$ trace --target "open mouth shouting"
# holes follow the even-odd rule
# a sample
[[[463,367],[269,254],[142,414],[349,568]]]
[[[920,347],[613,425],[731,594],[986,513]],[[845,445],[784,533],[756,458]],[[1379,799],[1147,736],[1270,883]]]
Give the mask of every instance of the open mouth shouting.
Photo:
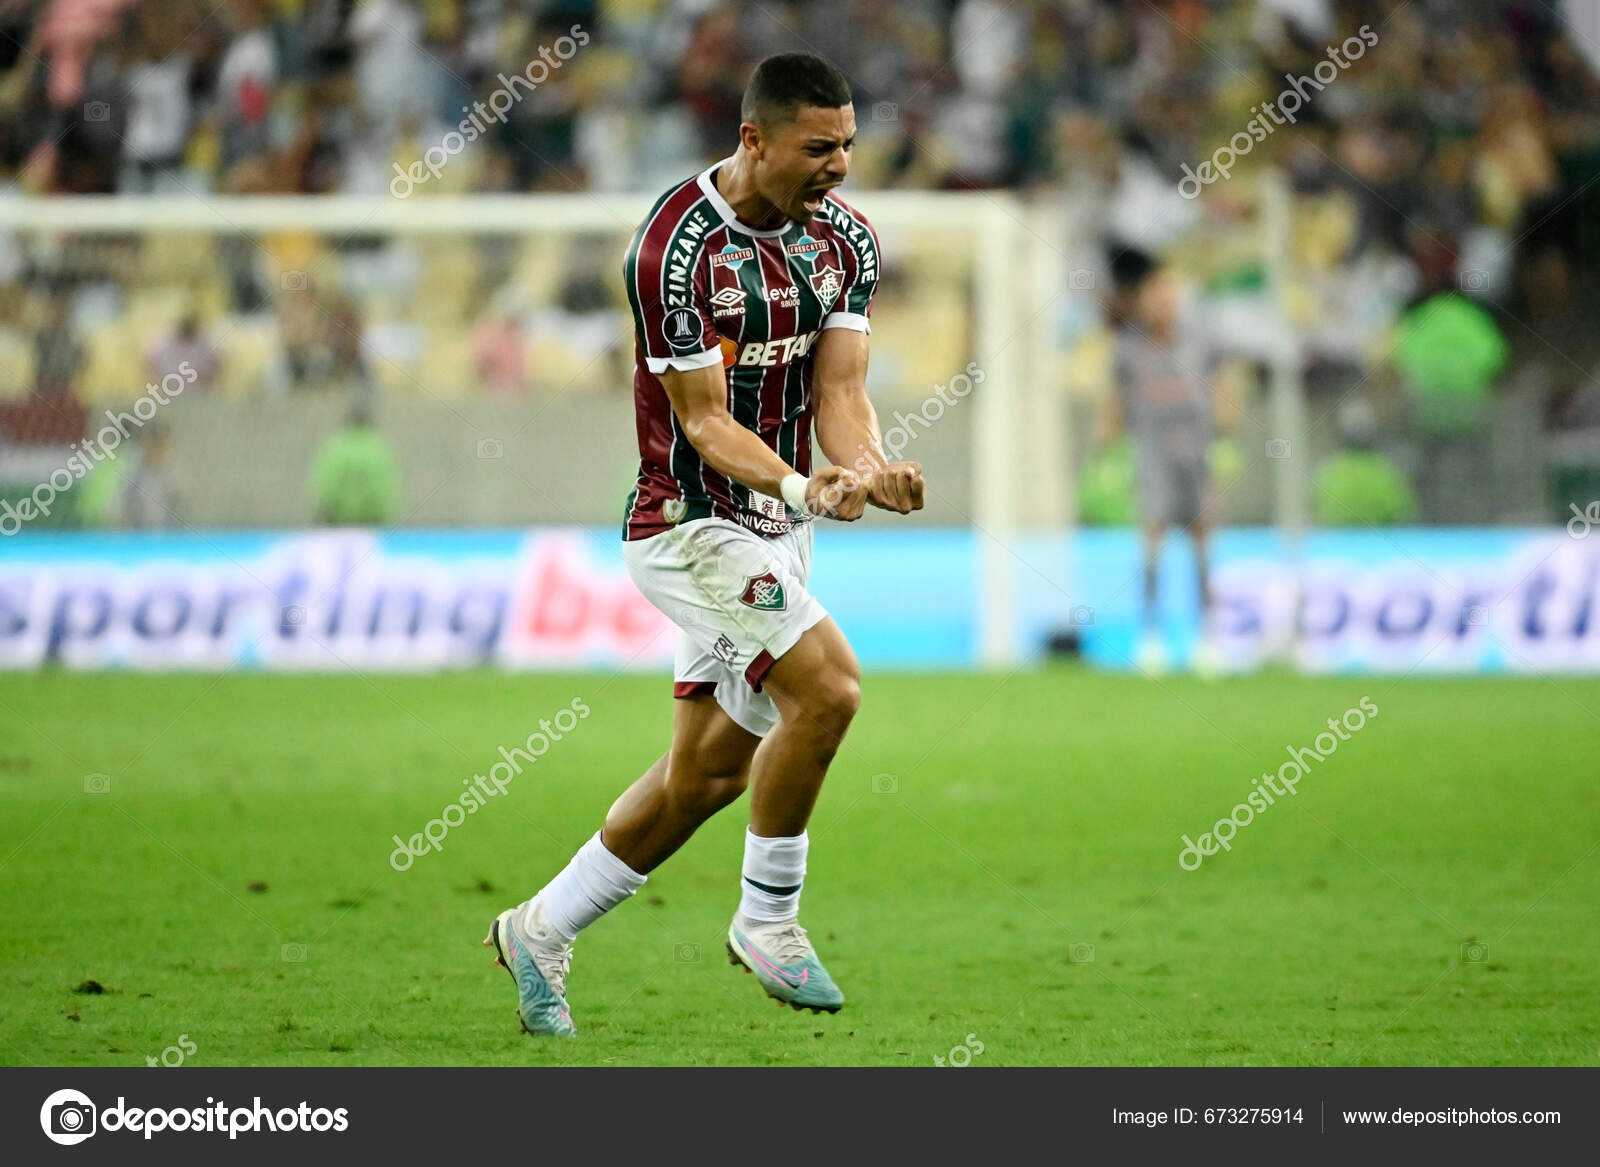
[[[837,183],[824,183],[806,189],[802,194],[802,205],[807,217],[814,216],[822,205],[828,192],[838,185]]]

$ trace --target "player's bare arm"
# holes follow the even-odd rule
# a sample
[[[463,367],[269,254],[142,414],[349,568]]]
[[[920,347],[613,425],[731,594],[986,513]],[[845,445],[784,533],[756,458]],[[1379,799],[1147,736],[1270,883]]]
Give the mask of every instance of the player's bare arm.
[[[836,328],[824,331],[813,351],[813,390],[818,443],[829,459],[839,466],[853,466],[866,478],[866,500],[879,508],[906,514],[924,507],[924,483],[919,462],[890,460],[884,451],[876,411],[867,394],[865,382],[869,356],[869,334],[852,329]]]
[[[785,480],[801,476],[752,431],[738,423],[727,407],[727,382],[721,365],[686,371],[667,370],[660,379],[683,432],[698,453],[710,466],[750,489],[775,497],[785,497]],[[860,518],[869,494],[862,476],[843,465],[822,468],[805,483],[804,495],[807,511],[846,522]]]

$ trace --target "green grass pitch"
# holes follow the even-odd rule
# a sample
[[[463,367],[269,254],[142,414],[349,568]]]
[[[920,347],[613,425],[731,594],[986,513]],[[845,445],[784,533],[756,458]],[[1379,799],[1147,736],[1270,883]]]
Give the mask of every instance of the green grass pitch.
[[[1600,1064],[1600,1013],[1595,1004],[1600,888],[1600,681],[1253,677],[1206,685],[1056,669],[1005,676],[868,675],[864,706],[816,811],[802,917],[849,1002],[836,1018],[781,1010],[727,963],[721,941],[736,898],[744,819],[737,805],[712,822],[629,902],[579,939],[569,987],[580,1038],[561,1044],[519,1034],[511,982],[478,944],[495,912],[536,890],[598,825],[614,796],[666,746],[672,705],[663,678],[469,673],[431,677],[10,675],[0,681],[0,1065],[145,1065],[148,1056],[199,1065],[929,1065],[952,1054],[975,1065],[1453,1065]],[[416,833],[494,760],[577,697],[591,715],[403,874],[390,867],[391,836]],[[1380,712],[1194,873],[1179,869],[1180,835],[1200,836],[1285,758],[1367,695]]]

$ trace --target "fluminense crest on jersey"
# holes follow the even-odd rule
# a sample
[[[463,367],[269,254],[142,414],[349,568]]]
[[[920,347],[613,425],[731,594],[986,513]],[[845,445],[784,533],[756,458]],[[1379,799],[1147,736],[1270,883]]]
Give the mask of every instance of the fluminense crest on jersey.
[[[820,262],[810,278],[811,287],[826,307],[831,308],[836,300],[842,285],[843,272],[836,266],[823,266]]]

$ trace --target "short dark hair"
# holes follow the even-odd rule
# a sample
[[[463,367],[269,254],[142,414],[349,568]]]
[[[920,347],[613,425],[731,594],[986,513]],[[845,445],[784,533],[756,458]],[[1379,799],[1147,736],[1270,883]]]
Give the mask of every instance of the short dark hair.
[[[822,57],[806,53],[787,53],[767,57],[757,66],[742,99],[741,118],[766,130],[774,130],[793,121],[801,108],[811,106],[833,109],[852,104],[850,84],[840,71]]]
[[[1114,287],[1117,292],[1125,294],[1135,294],[1155,272],[1159,265],[1152,256],[1140,249],[1128,247],[1119,249],[1112,257],[1110,267]]]

